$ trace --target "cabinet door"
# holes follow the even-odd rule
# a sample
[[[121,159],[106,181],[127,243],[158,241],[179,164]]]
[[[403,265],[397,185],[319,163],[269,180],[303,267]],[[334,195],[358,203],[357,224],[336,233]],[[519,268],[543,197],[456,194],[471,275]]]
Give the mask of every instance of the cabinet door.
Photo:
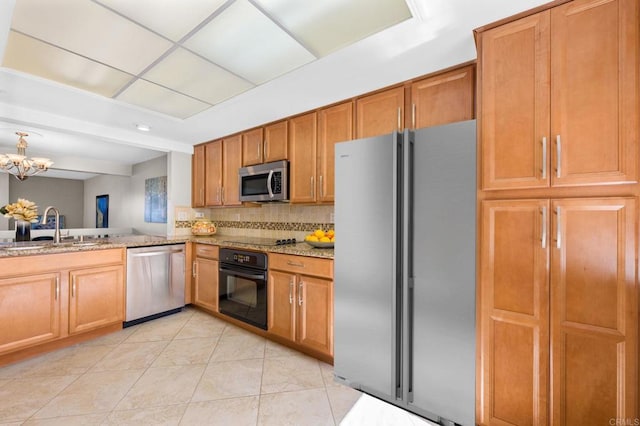
[[[289,175],[290,201],[300,203],[316,202],[316,143],[317,131],[316,112],[292,118],[289,120],[290,134],[290,171]]]
[[[296,298],[296,275],[277,271],[269,271],[268,284],[268,332],[283,337],[291,341],[295,341],[295,336],[294,305]]]
[[[286,120],[264,127],[264,163],[269,162],[288,159],[288,124]]]
[[[200,258],[196,258],[194,262],[194,268],[193,272],[194,278],[194,304],[214,312],[218,312],[218,305],[219,295],[218,284],[219,280],[218,261],[209,259]]]
[[[205,201],[205,148],[203,144],[198,146],[194,147],[194,153],[192,159],[192,207],[205,207]]]
[[[479,71],[479,104],[480,108],[479,133],[481,148],[482,189],[536,188],[549,186],[549,154],[551,147],[549,128],[550,91],[549,87],[550,61],[549,47],[550,43],[549,12],[545,11],[501,26],[482,33],[480,42]]]
[[[639,35],[638,10],[640,6],[637,0],[579,0],[551,9],[551,26],[553,30],[551,41],[551,59],[553,66],[551,78],[551,134],[554,140],[554,152],[557,156],[554,162],[553,185],[577,185],[597,183],[637,182],[639,99],[638,74]]]
[[[335,168],[334,147],[335,143],[339,142],[352,140],[353,136],[353,110],[354,106],[353,102],[347,102],[328,108],[324,109],[318,112],[318,169],[317,173],[318,183],[317,187],[319,192],[317,199],[320,202],[334,202],[334,172]]]
[[[238,170],[242,165],[242,142],[241,135],[238,135],[223,139],[223,180],[222,201],[225,206],[234,205],[241,205],[239,198],[239,183]]]
[[[25,277],[10,278],[0,280],[0,353],[6,352],[56,339],[60,336],[60,320],[61,292],[59,274],[55,273],[50,273]]]
[[[413,128],[419,128],[440,125],[460,121],[470,120],[474,118],[474,66],[469,66],[441,74],[412,83],[411,94],[412,108],[411,115]]]
[[[480,363],[478,367],[479,401],[478,422],[483,425],[543,425],[547,424],[548,379],[549,371],[549,318],[548,231],[549,204],[547,200],[513,201],[486,201],[482,203],[481,220],[480,276],[478,310],[480,314],[479,341]]]
[[[333,355],[333,282],[329,280],[306,276],[299,276],[297,288],[297,300],[293,302],[297,304],[297,338],[298,342],[308,347],[329,355]]]
[[[551,308],[552,330],[551,423],[557,425],[609,424],[612,419],[634,419],[640,416],[638,409],[638,306],[638,288],[636,271],[637,247],[637,211],[635,199],[581,199],[556,201],[552,203],[555,220],[551,259]]]
[[[362,138],[386,134],[403,129],[404,117],[404,87],[399,87],[378,93],[360,98],[356,100],[356,138]]]
[[[222,146],[222,139],[205,144],[205,202],[206,206],[217,206],[222,205],[222,167],[223,163]]]
[[[263,128],[257,128],[242,134],[242,166],[246,166],[260,164],[263,162]]]
[[[121,265],[100,267],[70,271],[69,314],[69,334],[80,333],[123,321],[124,317],[124,269]]]

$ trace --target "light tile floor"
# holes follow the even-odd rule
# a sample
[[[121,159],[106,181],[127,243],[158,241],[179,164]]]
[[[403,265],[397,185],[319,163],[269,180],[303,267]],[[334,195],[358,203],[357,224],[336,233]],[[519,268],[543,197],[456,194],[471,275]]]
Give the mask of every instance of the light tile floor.
[[[270,341],[194,309],[187,309],[182,312],[139,325],[87,342],[4,367],[0,367],[0,425],[218,425],[337,425],[360,397],[360,393],[333,381],[332,366]]]

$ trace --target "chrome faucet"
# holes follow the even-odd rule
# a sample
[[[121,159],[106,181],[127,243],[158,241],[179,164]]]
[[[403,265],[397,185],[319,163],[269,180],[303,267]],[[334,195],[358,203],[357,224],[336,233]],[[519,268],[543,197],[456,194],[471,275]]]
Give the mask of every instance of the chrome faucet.
[[[55,214],[55,226],[54,239],[54,243],[59,244],[61,236],[60,231],[59,213],[58,209],[52,206],[48,206],[45,210],[42,217],[41,224],[45,225],[47,221],[47,217],[50,210],[53,210]]]

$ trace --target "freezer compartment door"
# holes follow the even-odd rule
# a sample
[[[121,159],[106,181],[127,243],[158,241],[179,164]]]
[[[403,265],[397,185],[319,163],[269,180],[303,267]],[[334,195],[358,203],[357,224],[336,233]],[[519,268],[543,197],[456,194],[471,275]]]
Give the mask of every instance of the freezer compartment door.
[[[417,412],[431,412],[462,425],[475,425],[475,319],[476,187],[476,143],[475,120],[423,129],[415,131],[413,181],[413,219],[411,270],[413,285],[409,319],[411,339],[409,366],[408,404]]]
[[[400,377],[397,362],[397,344],[398,330],[396,298],[397,228],[397,188],[398,150],[401,143],[401,134],[395,134],[335,144],[335,224],[336,236],[334,265],[335,269],[334,306],[334,373],[338,379],[355,388],[388,400],[394,400],[397,396]]]

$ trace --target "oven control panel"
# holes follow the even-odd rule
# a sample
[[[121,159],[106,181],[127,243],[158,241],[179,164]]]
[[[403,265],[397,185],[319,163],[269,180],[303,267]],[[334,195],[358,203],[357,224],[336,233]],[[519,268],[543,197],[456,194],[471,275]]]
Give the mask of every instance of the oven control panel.
[[[267,270],[267,257],[265,253],[247,251],[225,248],[221,248],[219,254],[221,263],[231,265],[236,265],[263,270]]]

